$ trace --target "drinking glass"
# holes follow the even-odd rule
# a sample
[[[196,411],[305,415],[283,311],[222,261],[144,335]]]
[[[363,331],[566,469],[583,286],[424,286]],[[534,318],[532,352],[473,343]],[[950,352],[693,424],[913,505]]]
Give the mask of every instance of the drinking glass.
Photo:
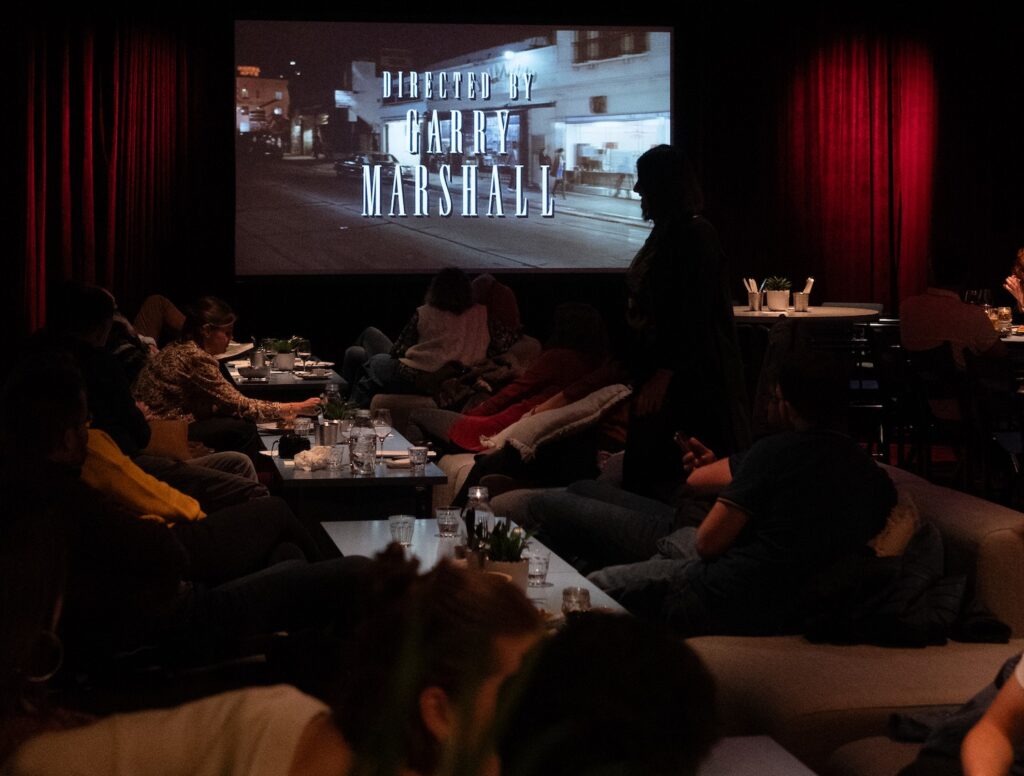
[[[550,551],[543,549],[537,548],[528,550],[527,556],[528,564],[528,586],[533,587],[550,587],[551,583],[547,583],[546,578],[548,573],[550,558]]]
[[[563,588],[563,595],[562,612],[567,615],[571,613],[589,611],[591,606],[589,590],[583,587],[571,586]]]
[[[294,430],[297,436],[310,436],[313,432],[313,424],[312,419],[305,417],[297,417],[294,422]]]
[[[438,536],[444,538],[453,538],[458,536],[461,519],[461,510],[457,507],[436,508],[435,513],[438,529]]]
[[[393,515],[388,518],[391,535],[393,540],[404,547],[411,546],[415,522],[415,517],[407,515]]]
[[[353,437],[351,443],[351,461],[354,474],[372,475],[375,474],[375,439],[367,435]]]
[[[980,291],[976,289],[965,290],[964,303],[975,305],[979,304],[980,298]]]
[[[336,444],[331,449],[328,461],[328,468],[333,471],[341,470],[347,461],[348,445]]]
[[[428,452],[426,447],[417,446],[408,448],[408,453],[411,467],[414,471],[422,473],[427,462]]]
[[[376,437],[378,441],[379,453],[378,458],[382,457],[384,440],[392,434],[392,420],[390,410],[386,409],[375,409],[372,415],[372,423]]]

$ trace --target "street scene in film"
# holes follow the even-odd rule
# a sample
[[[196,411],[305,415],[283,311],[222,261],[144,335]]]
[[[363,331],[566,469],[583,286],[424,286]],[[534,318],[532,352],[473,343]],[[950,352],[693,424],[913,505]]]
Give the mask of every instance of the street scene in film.
[[[243,275],[403,272],[432,272],[444,266],[493,271],[625,268],[651,231],[634,190],[636,158],[653,146],[671,142],[670,31],[644,28],[565,29],[535,26],[352,24],[325,22],[236,22],[236,273]]]

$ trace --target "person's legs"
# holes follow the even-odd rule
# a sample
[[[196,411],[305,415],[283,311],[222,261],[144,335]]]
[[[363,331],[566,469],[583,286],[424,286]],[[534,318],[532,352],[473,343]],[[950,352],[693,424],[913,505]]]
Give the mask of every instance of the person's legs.
[[[283,630],[292,632],[332,625],[342,631],[358,618],[366,588],[366,575],[370,560],[358,555],[313,563],[285,562],[214,587],[195,584],[167,624],[171,636],[193,654],[220,655],[231,649],[240,637],[274,633]]]
[[[250,458],[240,453],[220,453],[186,462],[148,455],[138,455],[133,460],[142,470],[197,500],[205,512],[209,513],[269,495],[267,489],[257,480]]]
[[[443,449],[456,449],[449,440],[449,432],[453,425],[464,416],[459,413],[443,409],[429,408],[414,409],[409,417],[409,423],[405,431],[405,436],[411,441],[418,443],[429,441],[438,445]]]
[[[257,483],[259,479],[252,461],[249,457],[241,453],[229,451],[227,452],[215,453],[190,459],[186,462],[191,465],[226,473]]]
[[[300,555],[311,561],[319,560],[320,554],[312,538],[284,501],[274,497],[267,497],[224,509],[209,515],[203,520],[175,524],[171,529],[189,554],[192,578],[212,585],[250,574],[266,567],[275,560],[286,556],[295,557]]]
[[[634,562],[648,559],[657,552],[656,541],[676,528],[675,510],[667,505],[646,499],[627,507],[569,492],[541,493],[529,501],[524,517],[526,528],[537,531],[538,538],[558,554],[583,571],[589,571],[612,564]]]
[[[414,387],[402,377],[399,371],[399,361],[386,353],[382,353],[371,357],[365,364],[365,375],[357,381],[353,389],[350,399],[360,407],[369,407],[372,398],[378,393],[389,393],[404,394],[415,393]]]
[[[203,420],[196,420],[189,425],[188,438],[193,441],[198,441],[217,452],[232,451],[241,452],[253,459],[258,454],[261,447],[258,429],[252,421],[235,418],[210,418]]]
[[[654,558],[640,562],[606,567],[590,574],[587,578],[632,612],[649,616],[656,616],[667,593],[683,576],[688,566],[701,560],[694,549],[689,559]]]
[[[151,295],[144,300],[133,322],[133,326],[137,334],[149,337],[160,343],[164,332],[179,334],[184,324],[185,316],[168,298],[158,295]]]
[[[375,327],[368,327],[358,337],[356,344],[346,349],[342,365],[341,375],[350,386],[354,386],[363,374],[363,367],[371,357],[384,353],[389,353],[393,343],[385,334]]]

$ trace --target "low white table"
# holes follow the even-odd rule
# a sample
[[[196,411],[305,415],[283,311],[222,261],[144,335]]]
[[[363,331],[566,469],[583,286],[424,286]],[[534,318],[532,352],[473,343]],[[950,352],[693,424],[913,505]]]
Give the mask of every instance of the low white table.
[[[552,614],[559,614],[561,609],[562,588],[569,586],[586,587],[590,592],[592,607],[601,607],[617,612],[625,611],[619,604],[583,576],[568,563],[552,553],[547,580],[549,587],[527,587],[527,595],[538,607]],[[363,521],[326,522],[322,526],[336,546],[346,555],[360,555],[371,557],[385,548],[391,541],[390,528],[387,520]],[[429,570],[442,559],[454,557],[454,548],[462,539],[443,539],[438,536],[436,519],[416,519],[410,552],[421,561],[421,570]],[[534,538],[531,543],[541,544]]]

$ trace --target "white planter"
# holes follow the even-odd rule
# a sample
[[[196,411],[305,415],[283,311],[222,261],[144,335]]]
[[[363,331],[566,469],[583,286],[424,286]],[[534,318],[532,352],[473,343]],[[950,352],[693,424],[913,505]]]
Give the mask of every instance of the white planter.
[[[768,290],[766,293],[768,309],[774,311],[784,311],[789,307],[790,290]]]
[[[274,356],[273,365],[275,369],[282,370],[293,370],[295,365],[295,359],[296,357],[294,353],[279,353]]]
[[[525,592],[528,585],[528,559],[522,559],[517,562],[500,562],[485,560],[483,570],[487,572],[492,572],[506,575],[511,578],[512,583],[521,589]]]

